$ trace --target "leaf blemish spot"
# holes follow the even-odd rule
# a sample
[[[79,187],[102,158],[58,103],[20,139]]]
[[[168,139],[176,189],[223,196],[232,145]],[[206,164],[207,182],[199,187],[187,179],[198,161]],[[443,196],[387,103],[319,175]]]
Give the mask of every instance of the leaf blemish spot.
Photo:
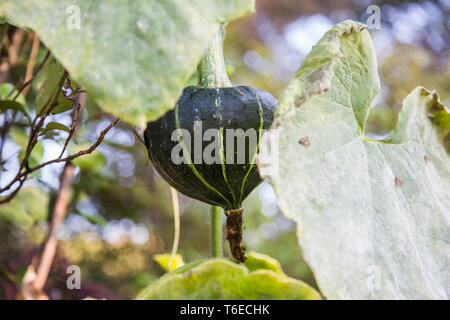
[[[431,158],[427,155],[425,155],[424,158],[425,162],[429,163],[430,161],[431,163]]]
[[[306,147],[310,147],[310,141],[308,136],[305,136],[299,139],[299,143]]]
[[[396,176],[395,179],[395,184],[396,186],[400,186],[404,184],[405,181],[402,179]]]

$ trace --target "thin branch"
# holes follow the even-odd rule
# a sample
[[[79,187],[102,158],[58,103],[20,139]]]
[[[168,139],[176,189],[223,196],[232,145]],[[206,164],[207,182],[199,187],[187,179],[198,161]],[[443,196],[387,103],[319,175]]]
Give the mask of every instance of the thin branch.
[[[33,71],[35,63],[36,57],[37,56],[40,43],[40,41],[36,33],[34,35],[32,47],[26,71],[25,82],[27,82],[31,80],[33,76]],[[29,89],[29,87],[25,87],[23,90],[23,96],[26,96]]]
[[[52,210],[50,230],[46,240],[44,244],[42,252],[39,258],[35,257],[33,262],[27,269],[22,286],[22,292],[25,298],[29,300],[44,299],[49,299],[43,291],[46,282],[55,256],[58,244],[57,236],[61,225],[65,217],[70,198],[70,187],[74,172],[74,166],[67,162],[61,174],[59,190]],[[34,267],[38,264],[37,268]]]
[[[72,155],[62,158],[57,158],[40,164],[34,167],[28,168],[24,168],[24,171],[18,173],[14,179],[4,188],[0,189],[0,194],[8,190],[16,183],[21,181],[25,177],[31,173],[44,167],[51,164],[70,161],[83,155],[92,153],[102,142],[104,138],[110,129],[118,123],[119,118],[114,119],[100,134],[96,142],[87,149],[82,150]],[[0,205],[9,201],[14,197],[7,196],[7,197],[0,199]],[[18,189],[23,185],[20,184],[18,188],[13,191],[13,193],[17,193]]]
[[[25,176],[17,178],[14,179],[13,182],[6,190],[8,189],[17,182],[19,182],[19,184],[17,188],[7,196],[3,198],[0,199],[0,204],[6,203],[13,199],[17,194],[23,185],[26,179],[26,174]]]
[[[28,160],[32,151],[36,144],[37,144],[40,130],[42,127],[46,117],[52,110],[52,105],[53,101],[57,98],[59,92],[60,91],[56,90],[56,95],[49,97],[47,102],[43,108],[45,112],[36,126],[36,128],[34,125],[39,116],[37,114],[31,126],[31,131],[28,143],[26,149],[24,157],[21,162],[19,168],[18,172],[16,176],[9,185],[4,188],[0,190],[0,194],[5,191],[12,187],[13,184],[20,180],[20,183],[17,189],[5,198],[0,199],[0,204],[8,202],[15,196],[22,186],[24,181],[29,173],[27,172],[29,169]],[[60,82],[67,77],[67,72],[65,72]],[[47,110],[47,105],[51,106]],[[26,170],[23,172],[21,171],[25,168]],[[57,87],[60,88],[60,86]]]
[[[60,154],[58,158],[62,158],[63,155],[70,141],[75,134],[76,136],[78,122],[79,120],[79,116],[81,113],[82,107],[84,104],[86,99],[86,95],[82,94],[77,94],[74,100],[74,108],[72,116],[72,124],[67,138],[64,143],[64,145]]]
[[[30,55],[29,61],[27,66],[26,75],[26,79],[25,77],[26,82],[32,82],[30,81],[33,77],[33,71],[36,57],[38,52],[39,46],[39,39],[36,34],[34,35],[33,46]],[[14,122],[17,112],[15,110],[12,114],[11,121],[7,121],[5,112],[5,122],[3,127],[0,133],[1,140],[0,145],[0,164],[2,160],[2,156],[6,135],[12,122]],[[25,96],[29,87],[24,87],[23,93]],[[26,115],[30,123],[32,122],[27,113]],[[45,58],[40,66],[42,69],[42,66],[45,62]],[[10,96],[14,90],[8,94],[6,98]],[[7,30],[7,25],[4,29]],[[17,98],[18,94],[17,96],[13,99]],[[1,42],[0,45],[1,47]]]
[[[70,187],[74,172],[74,166],[69,162],[79,154],[91,153],[102,141],[107,133],[120,119],[115,119],[109,126],[102,131],[98,140],[88,149],[71,156],[64,158],[61,157],[69,141],[76,135],[78,126],[78,118],[86,97],[82,95],[77,94],[74,103],[74,109],[72,115],[72,123],[69,136],[65,142],[61,156],[56,159],[32,168],[27,167],[24,173],[25,175],[46,165],[55,162],[65,162],[64,168],[61,174],[60,182],[60,186],[52,211],[50,229],[47,237],[42,247],[41,254],[34,257],[31,264],[29,265],[22,284],[22,294],[27,299],[49,299],[43,290],[47,281],[54,259],[57,250],[58,242],[57,235],[61,225],[65,217],[70,200]],[[50,107],[44,117],[51,111]]]
[[[7,34],[9,28],[9,24],[5,24],[3,28],[2,33],[0,37],[0,55],[1,53],[1,52],[3,48],[3,41],[5,37]]]
[[[48,276],[53,260],[55,254],[58,241],[57,236],[60,226],[65,217],[70,198],[70,187],[74,172],[74,166],[67,162],[61,175],[60,182],[60,187],[53,208],[51,218],[51,228],[42,253],[40,260],[39,268],[37,270],[37,277],[34,283],[34,287],[38,290],[42,290],[44,286]]]
[[[20,87],[16,88],[15,88],[5,97],[7,98],[11,96],[13,92],[17,89],[18,91],[12,100],[16,100],[17,98],[28,85],[30,85],[37,75],[41,70],[47,61],[50,55],[50,51],[48,49],[46,55],[43,60],[40,64],[39,64],[34,73],[31,79],[23,83]]]
[[[25,34],[25,30],[20,28],[17,28],[13,35],[11,44],[8,51],[9,55],[9,60],[10,66],[14,67],[18,62],[19,60],[19,54],[20,48],[23,38]]]
[[[43,113],[37,125],[35,127],[34,125],[36,121],[39,117],[38,113],[32,123],[31,132],[27,146],[24,158],[20,164],[20,168],[19,171],[26,167],[28,168],[28,160],[31,153],[38,141],[39,133],[43,125],[46,118],[51,111],[55,106],[54,103],[59,95],[59,91],[67,76],[69,75],[65,71],[53,95],[49,97],[45,105],[42,107]]]
[[[28,170],[30,173],[50,164],[55,163],[73,160],[74,159],[79,157],[83,155],[92,153],[102,142],[105,136],[111,128],[117,124],[120,119],[118,118],[117,118],[109,124],[100,134],[97,140],[92,146],[87,149],[78,152],[72,155],[68,156],[64,158],[60,158],[48,161],[43,163]]]

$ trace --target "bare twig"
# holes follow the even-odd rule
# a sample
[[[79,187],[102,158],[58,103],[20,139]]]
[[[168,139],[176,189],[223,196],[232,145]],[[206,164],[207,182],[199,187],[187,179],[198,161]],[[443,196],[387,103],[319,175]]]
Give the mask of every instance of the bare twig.
[[[37,56],[40,43],[39,39],[36,33],[34,35],[32,47],[29,59],[27,66],[25,79],[25,83],[31,80],[33,76],[33,71],[35,63],[36,57]],[[25,87],[23,90],[23,94],[25,97],[29,89],[29,87]]]
[[[7,34],[9,28],[9,24],[5,24],[3,28],[2,33],[0,37],[0,53],[1,53],[3,46],[3,41],[5,37]]]
[[[70,187],[74,172],[74,168],[70,161],[78,155],[92,152],[101,142],[107,133],[119,120],[115,119],[110,125],[101,132],[98,140],[88,149],[71,156],[64,158],[58,157],[58,158],[33,168],[27,168],[26,171],[32,171],[51,163],[64,161],[65,165],[60,177],[60,186],[52,211],[50,229],[47,237],[42,247],[41,253],[33,258],[22,281],[22,294],[27,299],[38,300],[49,299],[43,290],[47,281],[56,252],[58,244],[57,234],[66,215],[67,208],[70,201]],[[75,96],[73,113],[72,114],[72,124],[69,136],[63,148],[62,155],[69,141],[77,132],[79,115],[86,98],[84,94]]]
[[[16,89],[15,87],[6,97],[7,98],[9,98],[15,90],[18,90],[16,94],[13,98],[12,100],[16,100],[17,98],[28,85],[30,85],[47,61],[50,55],[50,51],[48,49],[47,52],[43,60],[38,66],[33,74],[32,78],[25,82],[20,86],[16,85]]]
[[[51,228],[41,256],[41,259],[39,267],[37,271],[37,277],[35,283],[35,287],[38,289],[42,289],[46,282],[56,249],[57,241],[57,233],[61,224],[64,219],[70,197],[70,187],[74,171],[74,166],[67,162],[62,172],[60,182],[61,180],[59,191],[53,208],[51,220]]]
[[[31,131],[24,158],[20,164],[19,173],[24,167],[28,168],[28,160],[33,149],[37,143],[40,131],[43,125],[46,118],[51,111],[56,105],[54,103],[58,97],[59,93],[61,87],[68,75],[65,71],[54,93],[48,99],[45,104],[42,108],[42,113],[40,111],[36,116],[32,123],[31,127]],[[38,118],[40,119],[36,126],[35,125]]]
[[[70,187],[74,172],[74,167],[67,161],[60,178],[60,187],[52,210],[50,230],[39,259],[37,270],[32,263],[27,271],[28,276],[23,277],[29,281],[24,281],[22,285],[22,293],[26,299],[42,299],[49,298],[43,293],[43,289],[47,280],[56,251],[58,243],[57,235],[61,225],[65,217],[70,198]],[[37,259],[34,259],[36,264]]]
[[[23,38],[25,34],[25,30],[20,28],[17,28],[13,35],[11,44],[9,50],[9,64],[14,67],[18,63],[19,59],[19,56],[20,48]]]
[[[76,135],[78,124],[79,117],[81,113],[82,107],[85,104],[86,96],[85,94],[77,94],[74,100],[74,109],[72,115],[72,123],[68,136],[65,141],[61,152],[58,158],[61,159],[70,141],[74,135]]]
[[[34,38],[33,45],[29,60],[27,67],[26,76],[25,81],[31,83],[33,78],[39,71],[42,67],[46,60],[45,58],[38,68],[37,72],[33,75],[33,70],[35,62],[39,47],[39,39],[35,33]],[[6,117],[6,112],[5,115],[5,119],[4,126],[1,128],[0,133],[1,140],[0,145],[0,164],[2,160],[3,149],[5,141],[6,135],[12,122],[14,122],[16,116],[18,111],[13,111],[12,116],[10,122]],[[25,86],[23,88],[23,93],[25,96],[29,87]],[[6,98],[7,98],[15,91],[13,90],[8,94]],[[27,114],[30,124],[31,120]],[[14,99],[14,100],[18,97],[18,93]],[[7,30],[7,27],[4,28]]]
[[[119,119],[116,118],[101,132],[96,142],[88,148],[66,157],[62,158],[57,158],[40,164],[34,167],[29,168],[25,168],[17,174],[15,178],[4,188],[0,189],[0,194],[8,190],[15,184],[19,182],[19,187],[14,190],[13,193],[17,193],[18,189],[22,186],[23,182],[20,184],[21,180],[25,178],[31,173],[44,167],[51,164],[70,161],[83,155],[92,153],[102,142],[104,138],[110,129],[118,123]],[[14,197],[7,196],[7,197],[0,199],[0,205],[9,201]]]

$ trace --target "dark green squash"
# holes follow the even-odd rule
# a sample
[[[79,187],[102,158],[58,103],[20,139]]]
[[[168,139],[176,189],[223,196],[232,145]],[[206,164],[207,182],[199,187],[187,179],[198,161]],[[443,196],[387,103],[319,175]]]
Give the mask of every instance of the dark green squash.
[[[274,112],[277,102],[270,93],[247,86],[215,88],[211,87],[186,87],[175,108],[156,121],[148,123],[144,136],[150,159],[158,173],[174,188],[186,195],[210,204],[222,207],[227,217],[227,237],[233,257],[240,262],[245,262],[245,249],[242,245],[242,202],[262,180],[257,170],[255,160],[263,130],[271,127]],[[227,134],[232,130],[241,130],[240,140],[234,136],[227,141]],[[242,139],[246,133],[253,134],[253,139]],[[207,139],[203,136],[210,130],[215,133]],[[213,162],[208,162],[204,155],[212,155]]]
[[[251,163],[250,159],[259,144],[259,136],[257,136],[257,145],[249,144],[247,138],[245,149],[245,163],[237,164],[240,150],[234,140],[235,159],[233,164],[226,160],[227,141],[226,137],[227,129],[241,129],[245,131],[251,128],[258,132],[262,129],[268,129],[273,122],[273,115],[277,101],[270,93],[247,86],[217,88],[192,86],[185,88],[175,108],[156,121],[148,123],[144,136],[151,160],[159,174],[172,186],[183,194],[210,204],[220,206],[227,210],[240,208],[242,202],[258,184],[262,181],[258,173],[255,162]],[[194,140],[194,121],[201,121],[203,135],[208,129],[217,129],[222,132],[217,139],[222,139],[223,151],[220,163],[206,164],[204,160],[196,164]],[[191,134],[190,153],[186,151],[192,162],[176,164],[171,160],[172,152],[179,142],[171,139],[177,136],[177,129],[185,129]],[[210,141],[202,141],[202,152],[214,139]],[[215,155],[215,151],[210,154]]]

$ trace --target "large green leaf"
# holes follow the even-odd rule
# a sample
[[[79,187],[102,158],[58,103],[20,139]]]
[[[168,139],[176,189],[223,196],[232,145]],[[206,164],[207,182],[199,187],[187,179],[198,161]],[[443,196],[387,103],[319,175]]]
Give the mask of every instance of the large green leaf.
[[[305,59],[295,78],[280,98],[274,128],[280,129],[279,146],[280,153],[278,173],[274,171],[267,177],[275,188],[281,209],[286,216],[297,222],[298,236],[303,253],[313,270],[322,293],[329,299],[449,299],[450,288],[450,158],[442,143],[450,132],[450,114],[439,101],[437,93],[418,87],[405,98],[396,127],[385,140],[373,140],[363,134],[363,128],[372,102],[379,89],[379,83],[373,46],[369,34],[361,24],[349,20],[337,25],[324,36]],[[270,146],[263,143],[261,154],[265,154]],[[259,159],[261,165],[269,159]]]
[[[45,44],[61,62],[75,80],[80,83],[101,107],[124,120],[142,125],[148,120],[153,120],[174,106],[176,100],[181,93],[184,85],[194,71],[210,39],[218,30],[219,23],[231,20],[252,11],[254,6],[254,0],[124,0],[99,1],[79,0],[70,1],[46,0],[3,0],[0,5],[0,16],[4,14],[11,23],[35,29]],[[79,11],[81,28],[77,29],[77,15]]]
[[[312,300],[320,299],[320,295],[308,285],[300,281],[275,272],[269,269],[259,269],[250,272],[246,266],[226,259],[210,259],[190,263],[167,274],[162,277],[142,292],[137,298],[138,300],[183,299],[229,299],[246,300],[269,299],[287,299]]]

